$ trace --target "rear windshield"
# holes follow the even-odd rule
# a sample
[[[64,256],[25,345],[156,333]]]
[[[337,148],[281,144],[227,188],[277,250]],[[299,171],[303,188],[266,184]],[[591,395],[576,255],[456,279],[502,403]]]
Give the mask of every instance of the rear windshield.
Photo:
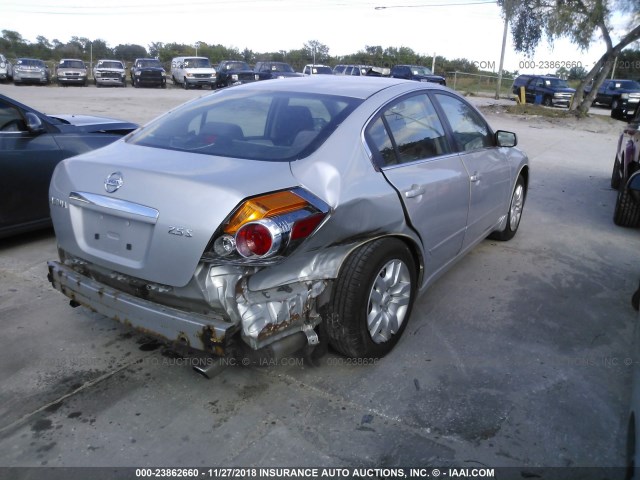
[[[138,145],[218,156],[267,161],[289,161],[307,156],[318,148],[347,116],[362,102],[358,99],[321,94],[310,94],[276,91],[257,91],[241,88],[220,91],[184,105],[133,135],[127,142]]]

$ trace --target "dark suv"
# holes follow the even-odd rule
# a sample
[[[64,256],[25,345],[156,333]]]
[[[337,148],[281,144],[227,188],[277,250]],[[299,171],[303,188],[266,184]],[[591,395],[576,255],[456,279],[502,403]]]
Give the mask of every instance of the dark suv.
[[[442,85],[446,85],[446,81],[444,77],[436,75],[427,67],[415,65],[396,65],[391,69],[390,76],[393,78],[398,78],[423,82],[428,82],[437,83]]]
[[[258,74],[260,80],[279,78],[296,77],[300,77],[303,75],[295,72],[289,64],[282,62],[277,62],[268,61],[264,62],[257,62],[253,72]]]
[[[217,74],[216,87],[223,87],[253,82],[259,79],[259,75],[255,73],[251,67],[245,61],[222,61],[216,68]]]
[[[593,102],[595,104],[602,104],[611,107],[612,109],[618,109],[622,98],[629,99],[630,95],[635,98],[640,99],[640,83],[630,80],[606,79],[603,82],[599,88]],[[585,88],[585,94],[588,94],[591,90],[591,86]]]
[[[512,91],[514,95],[520,96],[520,88],[524,86],[525,92],[525,103],[541,104],[547,106],[562,106],[569,107],[573,96],[575,93],[575,89],[569,87],[566,81],[557,77],[545,75],[520,75],[514,81],[512,87]]]
[[[133,63],[130,70],[131,82],[134,87],[146,86],[166,88],[166,71],[158,59],[150,58],[138,58]]]

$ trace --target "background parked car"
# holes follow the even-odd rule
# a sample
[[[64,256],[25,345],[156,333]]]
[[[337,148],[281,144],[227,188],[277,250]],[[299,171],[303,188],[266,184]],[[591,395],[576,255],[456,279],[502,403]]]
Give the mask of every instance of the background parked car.
[[[45,62],[39,59],[25,58],[18,58],[13,66],[13,81],[15,85],[26,83],[50,84],[50,72],[48,67]]]
[[[51,175],[55,167],[62,159],[104,146],[118,139],[136,129],[137,125],[119,120],[81,115],[46,115],[0,94],[0,198],[0,238],[19,233],[44,227],[50,225],[48,191]]]
[[[302,74],[305,75],[325,74],[332,75],[334,71],[329,66],[313,64],[307,64],[303,69]]]
[[[166,71],[158,59],[152,58],[137,58],[133,63],[130,70],[131,83],[135,88],[142,87],[157,87],[166,88]]]
[[[62,86],[75,85],[87,86],[88,80],[88,71],[83,61],[78,59],[63,59],[56,65],[56,75],[57,83]]]
[[[344,65],[340,64],[335,66],[333,70],[334,75],[357,76],[366,76],[368,71],[372,68],[368,65]]]
[[[126,87],[126,71],[123,62],[116,60],[101,59],[97,62],[93,70],[94,83],[97,87],[106,86],[115,86]]]
[[[520,75],[514,81],[512,85],[512,91],[514,95],[520,96],[521,87],[525,88],[525,103],[540,104],[547,106],[562,106],[569,107],[574,94],[575,94],[575,89],[569,87],[566,81],[557,77],[544,75]]]
[[[245,61],[221,61],[216,68],[216,83],[217,87],[224,87],[248,83],[259,80],[259,77]]]
[[[623,97],[631,102],[629,103],[638,103],[640,100],[640,83],[632,80],[626,80],[608,79],[603,81],[596,94],[593,104],[599,104],[607,106],[614,110],[618,110],[620,106],[620,102]],[[591,93],[591,85],[584,89],[586,94]]]
[[[436,83],[442,85],[446,85],[446,81],[444,77],[434,74],[428,67],[416,65],[396,65],[391,68],[390,76],[394,78],[399,78],[416,81]]]
[[[616,225],[627,227],[640,227],[640,103],[635,108],[633,119],[624,129],[618,141],[611,180],[611,186],[618,191],[613,218]]]
[[[283,62],[265,61],[267,62],[257,62],[253,71],[260,75],[259,76],[260,80],[273,79],[280,79],[290,77],[299,77],[303,74],[296,73],[292,67],[288,64]]]
[[[216,88],[217,76],[217,71],[210,63],[210,59],[203,57],[189,56],[191,57],[176,57],[172,59],[171,66],[171,73],[172,79],[175,85],[182,85],[184,89],[195,88],[201,88],[206,85],[212,90]]]
[[[368,65],[341,65],[343,64],[335,66],[333,70],[334,75],[355,76],[390,76],[390,69],[385,67],[379,67]]]
[[[250,354],[263,348],[293,351],[327,341],[346,356],[368,358],[384,356],[396,345],[407,325],[415,297],[474,246],[488,236],[509,241],[518,231],[528,183],[528,159],[517,147],[514,133],[492,130],[480,112],[459,95],[439,85],[385,78],[345,78],[312,76],[303,80],[290,78],[274,82],[255,82],[203,96],[166,114],[131,136],[96,152],[65,160],[57,168],[51,183],[52,215],[59,248],[60,261],[49,261],[50,280],[56,289],[95,311],[161,337],[222,356],[246,349]]]
[[[0,54],[0,81],[12,80],[12,65],[10,61],[2,54]]]

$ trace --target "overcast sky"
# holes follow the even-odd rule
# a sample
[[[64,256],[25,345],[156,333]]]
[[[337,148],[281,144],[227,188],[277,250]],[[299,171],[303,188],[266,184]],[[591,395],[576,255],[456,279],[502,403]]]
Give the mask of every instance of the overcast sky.
[[[38,35],[65,43],[73,36],[105,40],[110,47],[128,43],[147,46],[152,42],[193,44],[198,41],[260,52],[300,49],[306,41],[316,40],[329,47],[332,56],[354,53],[368,45],[400,47],[406,46],[423,55],[440,55],[449,59],[466,58],[489,70],[498,68],[504,23],[496,3],[483,0],[162,0],[0,0],[0,30],[15,30],[28,41],[35,42]],[[553,50],[545,44],[540,46],[532,60],[515,52],[509,35],[504,68],[512,71],[544,73],[556,70],[544,67],[545,62],[579,62],[588,70],[604,51],[604,45],[596,43],[589,52],[583,53],[566,41],[557,41]],[[530,65],[539,68],[525,68]]]

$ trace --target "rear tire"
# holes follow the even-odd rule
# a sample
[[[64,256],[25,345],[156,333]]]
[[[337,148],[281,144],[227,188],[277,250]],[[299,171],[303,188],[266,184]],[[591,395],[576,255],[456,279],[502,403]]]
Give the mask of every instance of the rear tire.
[[[613,218],[615,224],[623,227],[634,228],[640,226],[640,204],[636,203],[625,184],[619,188]]]
[[[417,275],[413,257],[408,247],[401,240],[394,238],[384,238],[367,243],[352,253],[344,263],[333,287],[332,297],[324,313],[324,323],[329,343],[337,351],[349,357],[360,358],[379,358],[390,352],[401,336],[408,322],[417,288]]]

